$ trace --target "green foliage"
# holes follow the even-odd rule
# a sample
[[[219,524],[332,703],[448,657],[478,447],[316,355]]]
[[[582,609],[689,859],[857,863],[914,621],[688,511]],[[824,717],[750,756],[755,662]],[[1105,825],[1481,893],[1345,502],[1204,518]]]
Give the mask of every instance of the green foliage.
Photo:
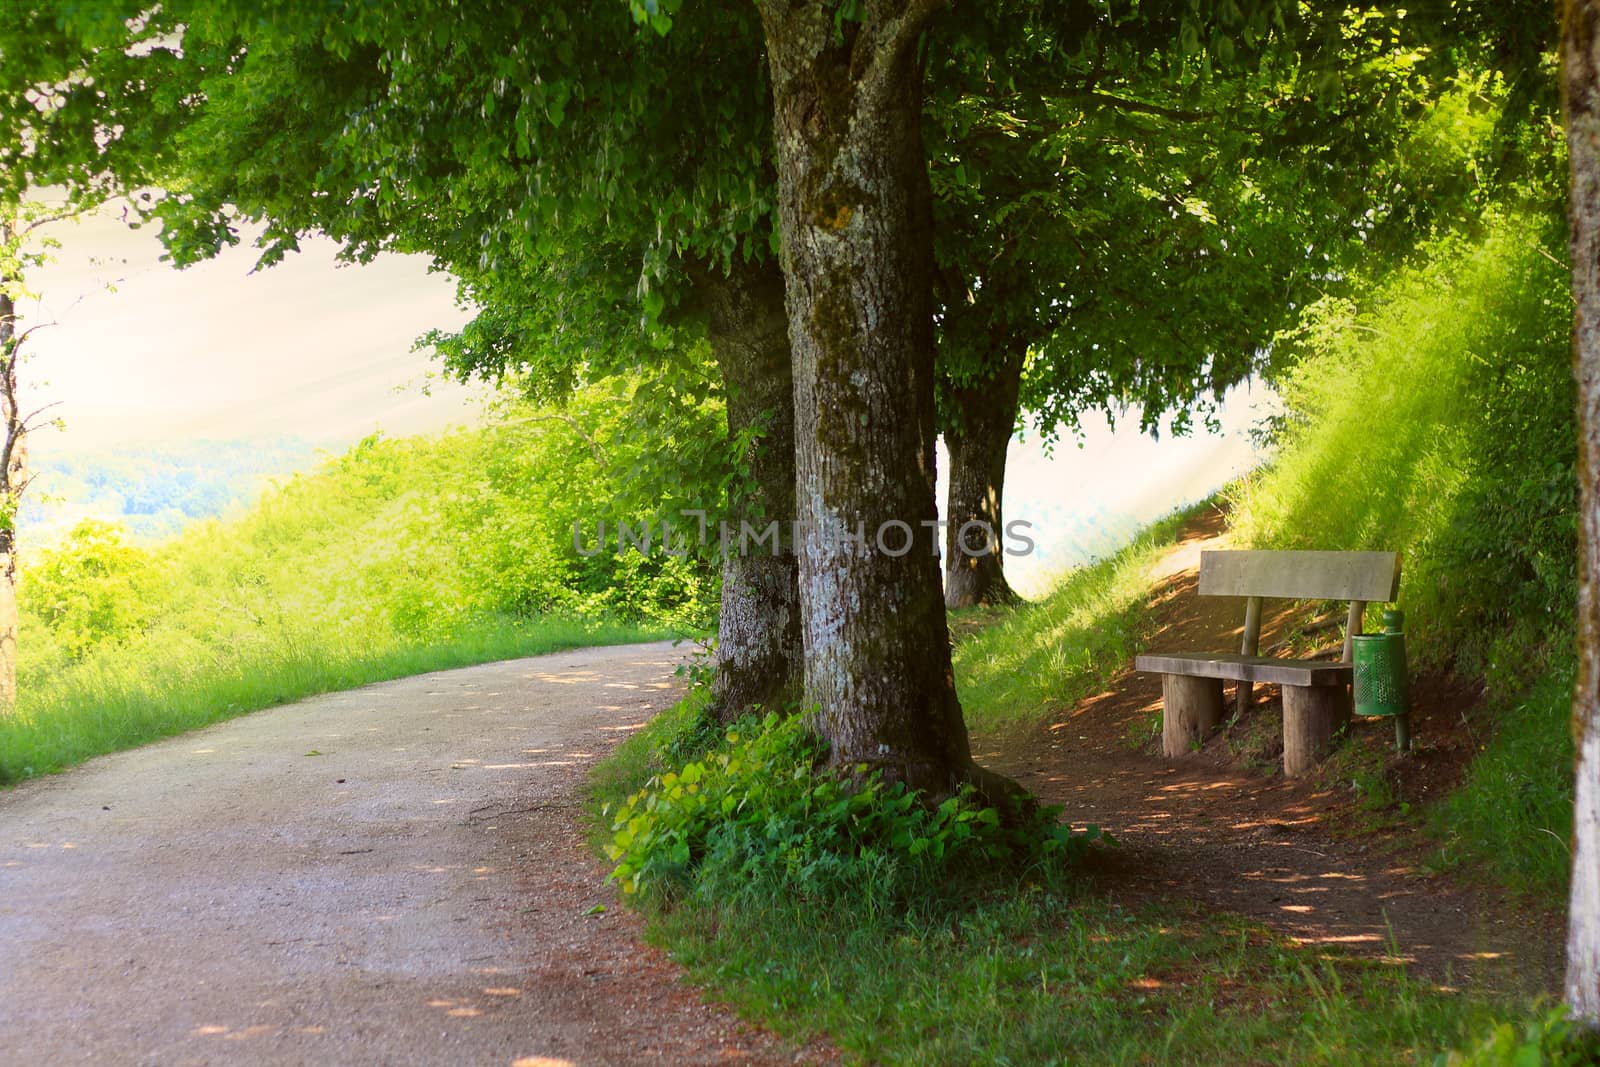
[[[1553,1008],[1526,1022],[1520,1029],[1509,1022],[1497,1023],[1481,1041],[1466,1050],[1435,1056],[1434,1067],[1584,1067],[1600,1060],[1600,1039],[1592,1033],[1584,1033],[1568,1021],[1564,1008]]]
[[[579,366],[637,356],[636,346],[683,295],[681,257],[712,263],[770,255],[776,194],[768,168],[771,113],[757,14],[738,0],[688,6],[671,35],[640,32],[621,3],[547,3],[536,9],[488,3],[422,2],[353,10],[316,3],[278,3],[267,18],[251,2],[164,4],[156,17],[184,28],[185,68],[200,103],[177,144],[182,185],[158,207],[175,256],[190,260],[238,239],[233,220],[240,214],[264,221],[263,260],[277,261],[308,231],[325,231],[359,259],[387,247],[426,253],[456,276],[486,313],[449,353],[489,372],[534,363],[565,379]]]
[[[761,720],[745,719],[727,731],[720,744],[699,758],[652,777],[614,809],[607,855],[616,863],[611,875],[626,891],[682,892],[716,898],[753,887],[823,897],[871,881],[886,885],[909,876],[923,882],[974,865],[1078,856],[1097,831],[1077,836],[1055,822],[1056,810],[1043,811],[1018,826],[1003,825],[998,810],[982,805],[969,787],[931,807],[899,783],[886,785],[876,773],[849,780],[820,772],[822,751],[801,717],[770,715]]]
[[[172,115],[171,78],[177,56],[176,36],[162,36],[136,5],[109,3],[83,4],[37,3],[21,0],[9,5],[0,29],[0,217],[8,216],[19,203],[48,188],[74,211],[89,210],[121,189],[139,188],[160,166],[171,141],[164,122]]]
[[[656,619],[692,631],[710,628],[719,590],[710,546],[698,546],[696,523],[681,516],[685,508],[718,512],[728,486],[729,461],[720,401],[701,390],[673,388],[659,374],[609,380],[578,392],[560,409],[510,407],[496,436],[484,439],[472,460],[477,470],[455,480],[461,487],[443,498],[443,527],[459,537],[457,560],[467,585],[475,590],[480,608],[513,614],[561,611]],[[669,555],[654,548],[648,553],[615,551],[618,522],[637,527],[648,520],[658,532],[664,520],[690,532],[687,555]],[[600,523],[605,524],[610,549],[586,557],[574,550],[575,527],[586,549],[593,546]]]
[[[1096,408],[1118,416],[1135,403],[1147,429],[1170,410],[1180,428],[1214,404],[1228,386],[1265,367],[1273,353],[1267,342],[1308,300],[1344,290],[1356,263],[1403,256],[1417,243],[1499,202],[1548,211],[1562,196],[1561,137],[1549,98],[1514,94],[1494,57],[1475,49],[1483,31],[1398,9],[1225,4],[1202,20],[1199,10],[1149,5],[1116,13],[1089,7],[1057,10],[1001,3],[948,21],[931,32],[928,125],[939,259],[941,420],[960,424],[948,387],[979,384],[1027,352],[1021,404],[1050,435]]]
[[[611,519],[624,504],[647,505],[651,490],[630,480],[638,451],[674,447],[669,425],[654,440],[629,436],[637,383],[612,382],[580,393],[564,411],[520,407],[505,423],[431,438],[367,438],[315,473],[299,475],[264,495],[252,510],[232,520],[199,523],[173,541],[145,549],[130,547],[113,527],[86,525],[71,541],[23,568],[19,715],[0,724],[0,781],[59,768],[86,756],[298,696],[405,672],[565,646],[649,637],[703,628],[715,611],[718,575],[708,557],[579,556],[573,549],[572,523]],[[714,438],[721,408],[711,400],[694,407],[681,432]]]
[[[139,633],[143,606],[158,589],[158,580],[150,553],[127,544],[119,528],[91,519],[78,524],[58,545],[41,553],[27,573],[25,596],[28,607],[70,659],[77,660],[96,647],[118,645]]]
[[[1433,244],[1421,260],[1369,288],[1359,300],[1327,300],[1308,308],[1296,330],[1278,342],[1296,353],[1296,361],[1278,382],[1289,420],[1279,455],[1261,477],[1244,482],[1235,493],[1235,528],[1242,542],[1265,547],[1402,550],[1406,555],[1401,594],[1412,655],[1426,664],[1448,662],[1516,691],[1543,662],[1538,651],[1568,642],[1575,591],[1575,412],[1567,346],[1571,316],[1561,232],[1537,217],[1493,217],[1479,240],[1447,238]]]

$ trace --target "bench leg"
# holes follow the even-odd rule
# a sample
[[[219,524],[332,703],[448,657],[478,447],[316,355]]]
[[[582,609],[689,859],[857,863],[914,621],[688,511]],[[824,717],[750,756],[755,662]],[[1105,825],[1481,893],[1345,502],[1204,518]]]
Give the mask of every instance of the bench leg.
[[[1163,677],[1163,754],[1170,758],[1187,754],[1206,739],[1220,724],[1223,718],[1223,680],[1170,674]]]
[[[1345,686],[1286,686],[1282,687],[1283,702],[1284,770],[1285,776],[1294,777],[1308,773],[1330,751],[1334,737],[1348,724],[1350,716],[1350,696]]]

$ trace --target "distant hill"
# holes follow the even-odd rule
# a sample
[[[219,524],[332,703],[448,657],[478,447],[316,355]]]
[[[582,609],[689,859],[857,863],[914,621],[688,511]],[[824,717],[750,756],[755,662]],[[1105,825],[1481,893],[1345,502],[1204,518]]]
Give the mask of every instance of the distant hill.
[[[225,440],[201,440],[142,446],[125,451],[99,451],[39,456],[34,462],[35,481],[23,503],[19,517],[24,548],[54,543],[85,518],[123,524],[135,540],[153,541],[171,537],[192,521],[223,516],[250,506],[270,480],[310,468],[319,461],[319,451],[311,442],[295,436]]]

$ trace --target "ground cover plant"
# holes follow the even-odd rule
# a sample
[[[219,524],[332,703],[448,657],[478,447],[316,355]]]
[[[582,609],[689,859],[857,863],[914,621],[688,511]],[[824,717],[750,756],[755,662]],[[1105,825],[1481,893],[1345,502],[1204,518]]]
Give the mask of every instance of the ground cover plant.
[[[1078,1063],[1091,1048],[1096,1063],[1429,1062],[1440,1049],[1506,1043],[1496,1020],[1539,1014],[1526,1002],[1454,993],[1407,978],[1401,968],[1312,946],[1296,947],[1262,927],[1192,906],[1123,907],[1097,889],[1082,864],[1086,842],[1041,823],[1005,832],[996,815],[957,797],[936,810],[918,807],[900,792],[849,788],[809,774],[816,754],[798,719],[747,722],[724,734],[706,715],[708,699],[698,690],[621,746],[593,779],[592,834],[630,898],[649,918],[651,931],[714,995],[798,1042],[826,1035],[852,1063]],[[1525,1044],[1520,1022],[1509,1046]]]

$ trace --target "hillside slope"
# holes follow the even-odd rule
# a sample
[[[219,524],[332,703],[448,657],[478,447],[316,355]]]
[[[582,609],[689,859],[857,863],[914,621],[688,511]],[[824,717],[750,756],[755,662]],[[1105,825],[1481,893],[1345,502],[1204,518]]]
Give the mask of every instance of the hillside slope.
[[[1491,725],[1476,691],[1443,672],[1424,671],[1414,679],[1416,743],[1409,757],[1394,756],[1388,720],[1357,721],[1335,756],[1309,779],[1285,780],[1275,768],[1281,752],[1281,699],[1275,687],[1259,686],[1250,715],[1235,718],[1199,752],[1177,761],[1161,757],[1157,736],[1162,695],[1158,676],[1135,672],[1125,658],[1100,678],[1098,692],[1062,704],[1035,721],[999,725],[977,736],[978,759],[1015,777],[1047,802],[1061,804],[1075,826],[1100,825],[1117,837],[1123,847],[1106,854],[1102,881],[1119,898],[1181,909],[1221,910],[1261,922],[1303,944],[1323,945],[1397,964],[1431,980],[1550,992],[1559,989],[1563,929],[1558,909],[1511,901],[1493,887],[1464,885],[1429,866],[1439,847],[1412,816],[1458,783]],[[1156,650],[1237,648],[1243,619],[1236,600],[1197,596],[1199,552],[1231,545],[1222,510],[1213,508],[1187,520],[1167,548],[1138,561],[1148,589],[1139,606],[1139,645]],[[1293,637],[1316,615],[1315,605],[1268,604],[1263,646]],[[1337,629],[1301,638],[1300,645],[1319,639],[1336,653]]]
[[[584,391],[558,414],[514,410],[515,419],[478,430],[395,440],[370,437],[316,471],[280,484],[238,518],[192,525],[178,538],[150,547],[137,546],[118,528],[90,522],[32,560],[23,572],[19,715],[0,722],[0,783],[50,772],[84,758],[301,696],[446,667],[571,647],[695,634],[703,629],[716,600],[716,573],[703,558],[608,554],[584,558],[572,550],[573,525],[609,516],[635,457],[620,446],[608,455],[590,447],[593,434],[624,441],[614,424],[627,412],[633,383],[611,383]],[[708,437],[717,411],[696,412]]]

